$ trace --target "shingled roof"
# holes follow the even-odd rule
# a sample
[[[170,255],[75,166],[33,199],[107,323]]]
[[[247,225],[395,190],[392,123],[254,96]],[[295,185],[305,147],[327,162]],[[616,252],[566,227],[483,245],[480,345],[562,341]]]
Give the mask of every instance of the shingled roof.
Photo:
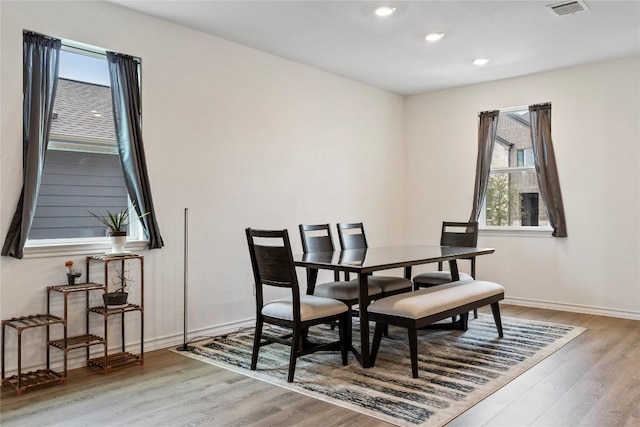
[[[59,78],[57,88],[54,107],[54,118],[52,122],[51,133],[53,137],[67,136],[102,139],[108,141],[116,141],[110,88],[106,86]]]

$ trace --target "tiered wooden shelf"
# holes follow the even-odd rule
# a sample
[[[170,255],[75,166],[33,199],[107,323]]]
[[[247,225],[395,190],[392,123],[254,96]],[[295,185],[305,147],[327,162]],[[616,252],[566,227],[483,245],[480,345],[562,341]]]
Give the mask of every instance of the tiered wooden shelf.
[[[124,271],[126,262],[131,260],[140,262],[140,285],[136,288],[140,293],[140,304],[129,303],[121,306],[109,306],[101,305],[88,308],[88,313],[93,313],[103,316],[104,320],[104,334],[103,338],[105,347],[104,356],[88,359],[88,365],[102,369],[106,374],[111,368],[135,362],[142,364],[144,363],[144,350],[143,346],[144,338],[144,257],[136,254],[126,254],[128,255],[116,256],[103,255],[99,256],[86,256],[86,262],[87,280],[89,280],[90,270],[91,264],[102,263],[104,270],[104,281],[103,292],[108,292],[107,285],[109,282],[109,264],[113,262],[119,262],[121,265],[121,270]],[[128,351],[125,347],[125,313],[140,312],[140,350],[138,354]],[[121,332],[122,350],[116,353],[108,354],[108,349],[109,337],[108,328],[109,318],[115,315],[121,315]]]
[[[55,383],[59,382],[64,384],[66,381],[66,368],[62,374],[50,369],[50,365],[49,348],[47,346],[47,354],[46,369],[41,369],[24,373],[22,373],[22,332],[27,329],[39,327],[47,327],[47,341],[49,336],[49,327],[58,324],[62,325],[66,335],[66,320],[62,318],[49,314],[37,314],[8,319],[2,321],[2,384],[12,386],[16,391],[17,395],[21,395],[26,389],[42,385]],[[18,349],[17,374],[5,379],[5,346],[6,326],[15,329],[17,333]]]
[[[117,367],[131,363],[138,362],[143,363],[142,354],[135,354],[128,352],[120,352],[118,353],[108,354],[106,365],[104,357],[93,358],[88,360],[89,365],[102,369],[106,369],[107,371],[113,367]]]
[[[25,389],[46,384],[66,382],[68,351],[85,349],[87,365],[100,368],[107,374],[111,368],[135,362],[144,364],[144,309],[144,257],[136,254],[123,254],[119,255],[86,256],[86,282],[72,285],[47,286],[47,314],[41,314],[16,317],[2,321],[2,384],[12,386],[19,396]],[[105,305],[90,307],[90,296],[93,291],[106,297],[109,280],[109,263],[114,262],[121,263],[121,271],[125,270],[125,263],[130,260],[138,260],[140,264],[140,285],[136,287],[140,294],[139,304],[130,303],[119,306],[106,306],[106,298],[103,299]],[[22,332],[27,329],[46,326],[46,368],[22,373]],[[71,337],[67,336],[68,316],[68,296],[75,293],[84,293],[85,333]],[[17,331],[18,353],[17,374],[5,379],[5,330],[7,326]],[[140,352],[136,354],[125,349],[125,313],[140,313]],[[122,346],[121,351],[109,354],[108,339],[108,330],[109,318],[115,315],[121,315],[121,336]],[[52,347],[63,351],[63,373],[50,370],[50,351]],[[104,321],[104,335],[100,336],[90,332],[90,312],[103,317]],[[89,280],[91,264],[101,263],[104,269],[104,283],[94,283]],[[52,308],[51,300],[53,294],[62,294],[64,301],[62,317],[51,314]],[[62,325],[62,338],[50,339],[50,327],[57,324]],[[90,358],[90,348],[96,345],[103,345],[103,356]]]
[[[26,373],[22,373],[19,378],[16,375],[3,379],[3,385],[8,385],[12,387],[16,390],[18,396],[22,394],[22,392],[33,387],[60,382],[62,384],[66,383],[66,378],[61,374],[50,369],[39,369],[41,370],[31,371]]]
[[[90,292],[95,291],[104,293],[104,285],[97,283],[88,282],[73,285],[47,286],[47,311],[51,314],[51,301],[52,293],[57,293],[62,294],[64,300],[63,311],[63,319],[68,323],[68,298],[70,294],[83,292],[85,297],[85,333],[77,336],[68,337],[66,327],[62,338],[48,341],[49,346],[56,348],[63,351],[64,368],[65,376],[67,368],[68,352],[79,349],[86,349],[86,358],[89,359],[89,348],[95,345],[101,345],[105,346],[105,340],[101,337],[89,332],[89,317],[88,313]]]

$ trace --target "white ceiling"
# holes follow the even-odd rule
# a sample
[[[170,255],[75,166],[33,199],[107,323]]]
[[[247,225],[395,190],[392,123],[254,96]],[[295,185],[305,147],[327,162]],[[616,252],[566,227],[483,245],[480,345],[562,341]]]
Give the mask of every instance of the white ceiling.
[[[631,56],[640,54],[640,1],[603,1],[585,0],[588,11],[562,17],[555,16],[545,6],[559,1],[317,1],[201,1],[111,0],[116,4],[329,72],[404,95],[518,76],[577,65]],[[372,9],[381,3],[397,7],[395,15],[384,18],[373,16]],[[432,31],[445,32],[445,37],[437,43],[425,42],[424,35]],[[471,61],[477,57],[491,58],[485,67],[475,67]]]

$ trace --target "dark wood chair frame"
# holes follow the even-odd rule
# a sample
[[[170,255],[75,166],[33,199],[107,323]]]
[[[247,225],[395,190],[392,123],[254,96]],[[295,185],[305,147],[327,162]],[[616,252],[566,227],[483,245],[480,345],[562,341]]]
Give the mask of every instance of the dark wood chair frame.
[[[329,224],[300,224],[299,229],[304,253],[321,252],[333,252],[335,249],[331,233]],[[358,297],[351,299],[337,299],[348,305],[353,316],[358,316],[358,311],[351,308],[359,302]],[[318,269],[307,269],[307,283],[316,283],[318,273]],[[315,286],[308,286],[307,290],[307,294],[312,295],[315,290]],[[383,293],[375,295],[368,295],[372,301],[383,296]],[[334,271],[334,281],[340,281],[340,276],[338,271]],[[320,232],[319,236],[311,236],[310,234],[316,232]],[[345,280],[349,281],[348,273],[345,273]],[[351,334],[351,324],[348,328]]]
[[[345,250],[352,249],[367,249],[368,245],[363,223],[359,222],[360,223],[338,223],[337,228],[341,249]],[[380,297],[385,297],[407,292],[411,291],[411,287],[397,290],[385,292],[384,289]],[[349,274],[345,273],[346,280],[349,280]],[[348,230],[356,231],[354,232],[348,232]]]
[[[299,228],[303,250],[304,253],[321,252],[332,252],[335,250],[329,224],[299,224]],[[314,280],[308,280],[308,283],[315,283],[317,278],[318,270],[316,269],[307,269],[307,278],[311,278]],[[334,281],[340,281],[339,271],[334,271]],[[321,233],[326,230],[327,235],[321,234],[317,236],[310,236],[309,233],[317,232]],[[307,294],[313,294],[314,288],[307,288]]]
[[[350,310],[346,310],[340,314],[302,321],[300,313],[300,292],[287,230],[261,230],[246,228],[246,234],[255,281],[256,319],[255,334],[251,362],[251,370],[256,370],[258,355],[260,347],[274,343],[279,343],[291,346],[288,376],[287,382],[293,381],[297,357],[320,351],[340,350],[342,357],[342,365],[348,365],[348,351],[351,346],[350,339]],[[262,310],[264,305],[263,294],[263,286],[271,286],[290,289],[293,303],[293,320],[286,320],[263,315]],[[332,322],[338,321],[340,341],[318,344],[312,344],[302,338],[309,327]],[[292,333],[279,336],[263,336],[263,323],[272,324],[286,328],[291,329]],[[256,244],[254,238],[272,239],[283,244],[271,246]]]
[[[462,247],[476,247],[478,238],[478,222],[459,222],[443,221],[442,226],[440,244],[441,246]],[[472,278],[476,279],[476,257],[460,259],[470,261],[470,271]],[[414,282],[414,290],[427,287],[436,286],[436,284],[422,284]],[[438,271],[443,271],[443,263],[438,261]],[[477,309],[474,309],[474,318],[478,318]],[[452,228],[465,230],[463,232],[450,230]]]

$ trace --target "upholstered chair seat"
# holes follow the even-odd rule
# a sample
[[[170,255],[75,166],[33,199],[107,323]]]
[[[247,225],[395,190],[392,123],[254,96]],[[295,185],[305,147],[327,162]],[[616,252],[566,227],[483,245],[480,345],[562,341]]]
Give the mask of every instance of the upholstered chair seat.
[[[331,298],[343,301],[357,301],[359,296],[359,286],[357,281],[338,281],[336,282],[329,282],[316,285],[314,295],[321,297]],[[369,283],[368,288],[368,295],[371,297],[379,296],[382,292],[381,288],[373,284]]]
[[[450,271],[438,271],[434,272],[430,272],[424,273],[417,275],[413,278],[414,283],[419,287],[435,286],[446,283],[452,282],[452,277]],[[459,280],[472,280],[473,278],[471,275],[463,272],[459,272]]]
[[[345,303],[329,298],[311,295],[300,295],[300,321],[307,321],[342,314],[348,309]],[[273,300],[265,304],[262,309],[262,314],[273,318],[282,319],[290,321],[294,320],[293,298],[289,296]]]
[[[379,287],[382,291],[384,295],[390,295],[403,292],[410,291],[413,285],[412,281],[408,279],[402,277],[386,276],[382,276],[370,275],[368,279],[369,286],[373,285]]]

